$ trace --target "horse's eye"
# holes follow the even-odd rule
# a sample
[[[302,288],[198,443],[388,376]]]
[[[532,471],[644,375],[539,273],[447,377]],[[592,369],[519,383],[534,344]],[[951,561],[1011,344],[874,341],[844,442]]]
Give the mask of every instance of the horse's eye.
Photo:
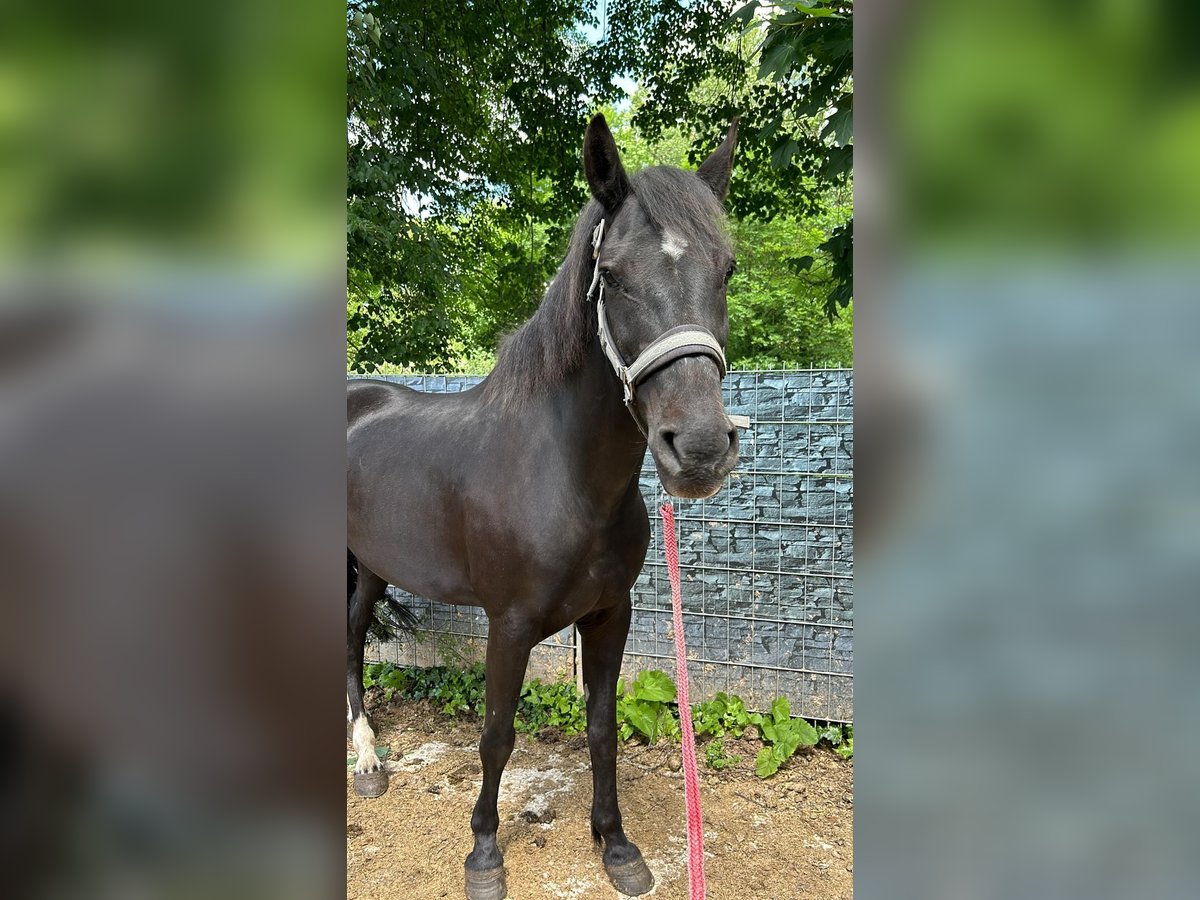
[[[729,282],[736,270],[736,263],[731,263],[725,273],[724,278],[725,283]]]
[[[601,268],[600,274],[606,286],[615,287],[619,284],[612,275],[610,270],[606,268]]]

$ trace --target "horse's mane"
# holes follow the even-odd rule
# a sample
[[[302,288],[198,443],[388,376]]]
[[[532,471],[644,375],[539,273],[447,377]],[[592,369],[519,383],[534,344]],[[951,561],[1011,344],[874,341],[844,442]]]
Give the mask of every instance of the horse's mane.
[[[567,254],[533,316],[501,341],[495,367],[487,380],[490,395],[507,404],[515,404],[564,382],[582,366],[597,328],[594,305],[585,299],[594,271],[591,241],[594,229],[604,215],[602,205],[591,199],[582,211],[571,234]],[[716,197],[693,173],[670,167],[650,167],[630,177],[633,195],[658,232],[672,231],[714,245],[724,241],[724,210]]]

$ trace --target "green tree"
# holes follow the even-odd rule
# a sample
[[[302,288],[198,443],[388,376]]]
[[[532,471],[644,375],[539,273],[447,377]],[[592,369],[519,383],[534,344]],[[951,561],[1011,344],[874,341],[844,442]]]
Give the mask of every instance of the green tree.
[[[724,0],[697,0],[689,5],[662,4],[660,14],[650,17],[643,33],[642,53],[665,63],[646,77],[646,100],[637,121],[652,137],[680,120],[696,123],[698,137],[688,155],[694,163],[712,151],[723,123],[740,113],[739,164],[730,193],[731,208],[738,217],[755,216],[767,220],[782,214],[821,218],[834,205],[847,205],[852,161],[853,60],[851,0],[752,0],[736,9]],[[834,218],[818,249],[830,263],[824,308],[831,318],[848,305],[853,295],[853,218]],[[800,268],[810,264],[806,254],[795,257]],[[673,51],[681,45],[696,49],[681,55]]]
[[[427,4],[408,0],[352,0],[347,9],[347,212],[348,322],[351,367],[362,370],[379,362],[426,363],[444,359],[451,347],[465,272],[474,268],[487,227],[463,227],[466,216],[491,199],[491,222],[507,235],[536,221],[560,226],[584,198],[576,179],[579,142],[593,99],[615,96],[614,73],[589,56],[589,47],[578,28],[591,20],[591,3],[584,0],[536,0],[521,7],[449,0],[432,14]],[[553,267],[536,249],[502,241],[508,257],[496,280],[501,305],[526,298]]]
[[[412,0],[354,0],[348,8],[347,159],[348,365],[362,372],[386,364],[448,369],[491,353],[499,336],[530,314],[563,254],[571,224],[586,195],[579,169],[579,144],[587,116],[600,104],[614,122],[629,169],[646,164],[694,164],[715,146],[734,114],[743,113],[738,166],[730,206],[747,265],[736,285],[744,294],[731,302],[731,359],[786,362],[849,361],[849,327],[816,329],[811,309],[823,306],[830,317],[850,301],[849,263],[852,240],[849,191],[849,3],[787,4],[769,23],[753,16],[754,3],[735,14],[729,0],[700,0],[684,5],[656,0],[614,0],[598,39],[586,40],[581,28],[595,23],[596,0],[537,0],[523,7],[452,0],[433,16]],[[615,84],[617,74],[636,77],[646,85],[627,113],[606,107],[624,94]],[[680,55],[679,45],[704,49]]]

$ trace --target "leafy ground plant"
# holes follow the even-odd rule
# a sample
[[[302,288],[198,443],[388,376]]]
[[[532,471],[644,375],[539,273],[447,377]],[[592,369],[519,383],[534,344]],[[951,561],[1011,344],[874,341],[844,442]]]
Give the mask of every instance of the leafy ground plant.
[[[579,734],[586,730],[586,713],[585,704],[574,683],[566,682],[543,683],[537,678],[522,685],[516,720],[517,730],[535,735],[547,727],[556,727],[568,734]]]
[[[705,752],[705,759],[708,765],[715,770],[722,770],[741,761],[741,756],[727,753],[723,737],[718,737],[707,745]]]
[[[472,711],[482,716],[484,700],[484,667],[480,663],[465,669],[446,666],[422,667],[397,667],[388,663],[368,665],[364,667],[364,689],[375,686],[382,687],[385,701],[389,702],[397,696],[412,700],[428,700],[439,706],[447,716]]]
[[[680,734],[680,726],[670,706],[677,696],[674,682],[664,672],[656,670],[642,671],[630,685],[618,684],[617,716],[619,737],[625,741],[635,734],[641,735],[652,745],[656,743],[660,734],[677,739]]]
[[[720,691],[713,700],[700,703],[693,708],[693,720],[695,731],[698,736],[707,734],[719,737],[729,732],[736,738],[741,738],[746,728],[752,721],[751,716],[740,697]]]
[[[820,731],[820,741],[826,744],[836,753],[845,760],[853,757],[853,725],[844,725],[830,724]]]
[[[741,761],[741,757],[727,752],[725,737],[758,736],[764,745],[755,760],[755,771],[761,778],[771,777],[800,748],[823,743],[844,759],[853,758],[853,725],[826,724],[819,730],[803,719],[791,717],[788,699],[779,696],[767,714],[749,712],[741,698],[721,691],[713,699],[696,704],[691,711],[697,738],[712,737],[705,748],[705,760],[713,770],[722,770]],[[484,669],[481,663],[464,669],[450,666],[400,667],[387,663],[364,666],[364,687],[381,689],[386,703],[396,698],[431,701],[449,716],[471,711],[482,716],[484,705]],[[617,684],[617,732],[623,742],[636,737],[654,745],[663,737],[676,741],[681,739],[674,682],[664,671],[650,670],[641,672],[632,682]],[[535,678],[522,686],[515,723],[518,730],[533,735],[547,728],[558,728],[568,735],[586,731],[586,705],[573,682],[543,682]]]
[[[751,715],[751,721],[758,726],[765,745],[756,758],[756,774],[764,778],[774,774],[801,746],[815,746],[821,737],[814,727],[802,719],[791,718],[789,701],[784,697],[780,697],[773,703],[770,716],[755,714]]]

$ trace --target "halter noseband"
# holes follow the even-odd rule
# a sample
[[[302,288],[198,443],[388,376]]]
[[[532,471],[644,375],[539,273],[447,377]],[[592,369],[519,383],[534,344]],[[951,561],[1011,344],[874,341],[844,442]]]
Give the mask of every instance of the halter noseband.
[[[593,257],[596,261],[592,281],[587,294],[589,300],[596,294],[598,334],[602,350],[622,384],[625,405],[643,435],[647,437],[646,430],[635,408],[637,385],[652,373],[683,357],[699,355],[707,356],[716,362],[722,379],[728,370],[722,346],[709,331],[698,325],[676,326],[666,331],[645,348],[631,364],[626,365],[608,325],[604,301],[604,286],[599,263],[600,250],[605,232],[605,220],[601,218],[592,235]]]

